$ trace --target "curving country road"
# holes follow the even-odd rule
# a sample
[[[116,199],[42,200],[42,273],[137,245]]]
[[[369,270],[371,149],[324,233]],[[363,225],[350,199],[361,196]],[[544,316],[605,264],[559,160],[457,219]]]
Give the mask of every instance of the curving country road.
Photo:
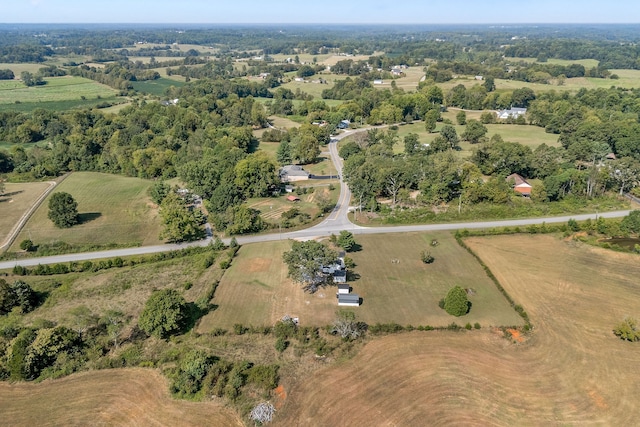
[[[348,217],[348,211],[351,194],[349,188],[342,178],[342,159],[338,156],[337,141],[356,132],[350,129],[334,139],[329,143],[329,151],[333,162],[340,178],[340,196],[334,209],[321,223],[307,229],[291,232],[246,236],[241,236],[236,238],[239,244],[243,244],[292,239],[305,240],[337,234],[344,229],[356,234],[376,234],[451,230],[464,229],[476,229],[502,227],[521,227],[534,224],[567,222],[570,218],[579,221],[590,219],[622,217],[628,215],[631,210],[625,210],[592,214],[570,215],[554,217],[532,218],[508,220],[419,225],[376,227],[364,227],[353,224]],[[196,242],[139,247],[43,257],[0,262],[0,269],[12,268],[17,265],[24,266],[35,266],[39,264],[47,264],[75,262],[104,258],[121,257],[156,253],[182,249],[193,246],[206,246],[211,242],[211,236],[206,239]],[[229,243],[230,239],[226,239],[225,243]]]

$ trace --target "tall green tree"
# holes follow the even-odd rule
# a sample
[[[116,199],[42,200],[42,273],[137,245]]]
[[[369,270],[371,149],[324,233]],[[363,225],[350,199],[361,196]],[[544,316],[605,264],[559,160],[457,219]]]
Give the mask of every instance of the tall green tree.
[[[305,290],[311,292],[315,292],[320,285],[326,282],[328,278],[328,274],[322,272],[322,266],[327,266],[336,262],[337,258],[337,253],[320,242],[310,240],[305,242],[293,241],[291,250],[283,253],[283,260],[288,267],[288,275],[295,281],[302,284]]]
[[[77,207],[77,203],[69,193],[63,192],[57,192],[52,195],[48,205],[49,210],[48,213],[48,218],[59,228],[68,228],[78,223],[79,217]]]
[[[488,129],[481,123],[474,119],[472,119],[467,122],[465,130],[461,135],[463,139],[473,144],[480,143],[487,133]]]
[[[163,201],[160,207],[160,214],[164,227],[161,233],[160,238],[173,242],[191,241],[200,239],[204,237],[205,233],[201,226],[200,221],[193,211],[187,207],[184,200],[174,192],[170,192]]]
[[[269,194],[269,190],[278,183],[278,177],[276,169],[276,165],[265,152],[260,151],[249,155],[237,163],[234,169],[235,175],[235,183],[246,198],[259,197],[265,197]]]
[[[141,329],[151,335],[163,338],[179,333],[184,328],[187,317],[187,304],[184,298],[177,290],[170,289],[156,291],[149,297],[141,314],[138,323]]]

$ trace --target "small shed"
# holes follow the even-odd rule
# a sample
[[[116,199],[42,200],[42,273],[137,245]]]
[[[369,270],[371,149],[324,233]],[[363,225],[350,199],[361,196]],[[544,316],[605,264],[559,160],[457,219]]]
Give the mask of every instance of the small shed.
[[[287,200],[291,202],[295,202],[300,201],[300,198],[294,195],[290,195],[286,197]]]
[[[358,294],[339,294],[338,297],[338,305],[341,306],[359,306],[360,304],[360,298]]]
[[[349,285],[345,283],[343,284],[339,284],[338,287],[338,294],[349,294],[351,289]]]

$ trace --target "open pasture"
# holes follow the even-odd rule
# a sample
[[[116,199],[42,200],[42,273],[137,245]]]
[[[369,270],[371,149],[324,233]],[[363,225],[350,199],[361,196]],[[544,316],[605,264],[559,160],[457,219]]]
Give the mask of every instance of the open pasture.
[[[640,361],[637,344],[622,341],[612,334],[611,329],[628,314],[638,317],[640,292],[637,281],[640,270],[637,255],[617,253],[561,240],[550,235],[538,236],[521,235],[472,238],[466,241],[490,268],[513,298],[527,310],[534,326],[533,334],[518,345],[504,338],[500,331],[484,329],[468,332],[413,332],[373,339],[351,360],[319,371],[293,386],[276,425],[290,425],[302,420],[318,426],[336,425],[348,418],[350,425],[370,425],[374,413],[376,425],[424,425],[426,419],[428,425],[634,425],[640,413],[636,402],[640,387],[633,369]]]
[[[106,98],[113,98],[117,92],[109,87],[85,78],[79,77],[63,76],[65,77],[45,78],[47,84],[40,86],[27,87],[21,82],[16,80],[0,81],[0,104],[31,103],[43,103],[64,101],[79,100],[83,97],[87,99]]]
[[[504,141],[515,142],[528,146],[533,150],[538,146],[544,143],[550,146],[559,146],[558,139],[558,135],[545,132],[544,128],[526,125],[504,124],[491,124],[485,125],[488,129],[487,138],[491,138],[495,134],[500,134]],[[404,137],[410,133],[414,133],[418,134],[420,143],[431,143],[437,136],[443,124],[439,122],[434,133],[429,133],[425,130],[423,122],[415,122],[417,123],[402,125],[398,127],[399,142],[394,147],[394,151],[399,152],[403,151],[404,147],[403,143]],[[458,135],[461,135],[465,130],[465,126],[455,125],[455,114],[458,112],[452,110],[442,116],[451,119],[453,123]],[[470,155],[474,145],[461,140],[460,144],[461,150],[460,155],[466,157]],[[467,119],[478,118],[481,113],[467,112]]]
[[[105,244],[159,244],[160,221],[157,216],[157,209],[153,208],[146,192],[152,181],[107,174],[87,172],[75,172],[59,185],[54,192],[66,192],[72,195],[77,202],[81,223],[68,229],[57,229],[47,217],[49,196],[29,220],[16,240],[11,250],[17,250],[17,244],[24,239],[30,239],[39,244],[61,241],[74,245]]]
[[[172,86],[177,87],[182,87],[185,83],[182,81],[172,79],[164,78],[158,78],[160,79],[135,82],[132,82],[133,87],[136,91],[145,93],[157,96],[163,96],[168,88]]]
[[[196,426],[200,425],[243,426],[242,422],[235,413],[220,403],[211,401],[199,403],[173,399],[168,392],[168,381],[157,370],[136,368],[134,369],[114,369],[85,372],[55,380],[50,380],[37,384],[0,382],[0,398],[3,420],[13,426],[54,426],[58,425],[77,426],[85,425],[154,426]]]
[[[362,251],[349,254],[357,264],[354,272],[361,277],[350,282],[354,292],[363,297],[363,305],[354,309],[359,320],[372,324],[395,322],[401,324],[445,326],[454,321],[460,324],[479,322],[483,325],[522,325],[522,321],[483,271],[481,267],[455,240],[449,233],[425,234],[413,234],[374,236],[356,236],[357,242],[362,245]],[[228,328],[237,323],[259,325],[270,325],[286,314],[299,316],[302,324],[321,326],[330,323],[338,306],[335,298],[336,288],[331,286],[322,288],[314,294],[304,293],[300,285],[287,278],[287,267],[282,261],[282,253],[291,247],[288,241],[243,246],[230,269],[225,273],[213,302],[220,307],[207,316],[201,325],[202,332],[217,327]],[[438,302],[454,284],[473,290],[471,313],[461,318],[452,317],[438,307]],[[432,265],[425,265],[420,259],[420,251],[430,249],[430,243],[436,237],[440,244],[430,250],[437,260]]]

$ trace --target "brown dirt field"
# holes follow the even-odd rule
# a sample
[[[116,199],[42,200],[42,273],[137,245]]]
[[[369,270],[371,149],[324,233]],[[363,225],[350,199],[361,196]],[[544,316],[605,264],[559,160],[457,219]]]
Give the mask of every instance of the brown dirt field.
[[[116,369],[81,373],[60,379],[47,381],[39,384],[27,383],[10,384],[5,382],[0,383],[0,403],[2,418],[0,424],[16,426],[199,426],[205,425],[228,426],[243,426],[242,422],[234,412],[215,402],[205,402],[199,403],[175,400],[169,397],[167,381],[157,371],[148,369]]]
[[[637,402],[640,386],[637,375],[631,374],[640,363],[639,346],[615,338],[610,329],[627,315],[639,316],[640,312],[639,259],[637,255],[615,253],[601,249],[565,242],[552,236],[497,236],[467,239],[467,243],[483,259],[513,298],[527,310],[536,330],[524,343],[515,344],[488,329],[468,332],[415,332],[388,336],[368,342],[357,356],[343,363],[319,371],[288,389],[288,398],[274,424],[288,426],[303,425],[328,426],[348,424],[352,426],[431,425],[635,425],[640,414]]]

